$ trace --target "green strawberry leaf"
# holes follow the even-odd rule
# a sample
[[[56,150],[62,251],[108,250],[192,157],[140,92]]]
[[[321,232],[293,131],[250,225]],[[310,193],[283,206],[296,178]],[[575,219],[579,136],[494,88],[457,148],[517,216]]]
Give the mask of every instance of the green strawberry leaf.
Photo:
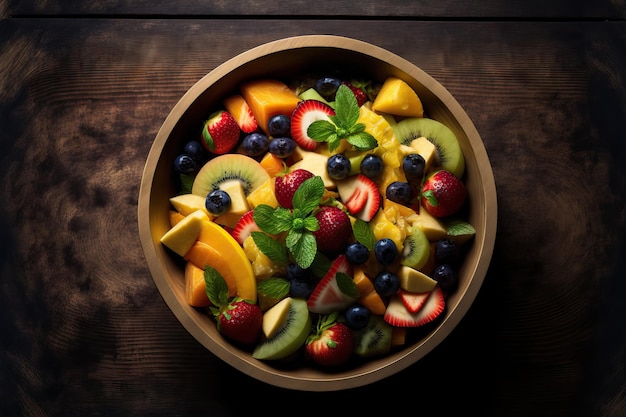
[[[214,268],[208,265],[206,265],[204,269],[204,277],[207,296],[213,305],[219,308],[228,304],[229,298],[228,291],[228,287],[222,275]]]
[[[290,288],[290,284],[288,280],[284,278],[273,277],[262,281],[258,283],[257,288],[257,292],[271,298],[281,299],[289,294]]]
[[[437,207],[438,205],[438,201],[433,191],[431,190],[427,190],[422,193],[422,196],[426,198],[430,205],[434,206],[432,207]]]
[[[281,264],[287,264],[289,261],[289,255],[287,251],[287,247],[277,240],[262,232],[255,231],[250,233],[258,249],[274,262]]]

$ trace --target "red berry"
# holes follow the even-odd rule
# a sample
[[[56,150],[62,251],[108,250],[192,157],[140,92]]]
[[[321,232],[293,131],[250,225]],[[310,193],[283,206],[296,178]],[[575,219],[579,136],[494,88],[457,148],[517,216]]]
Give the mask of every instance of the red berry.
[[[434,173],[426,179],[421,191],[421,205],[432,215],[439,218],[446,217],[456,213],[464,204],[467,197],[467,191],[463,182],[450,172],[445,170],[441,170]]]
[[[305,346],[305,350],[308,357],[316,363],[322,366],[327,367],[340,365],[346,362],[351,356],[354,350],[355,344],[354,336],[349,328],[346,324],[337,322],[322,316],[318,325],[317,331],[308,338]]]
[[[293,207],[293,196],[300,185],[306,180],[313,177],[315,175],[307,170],[301,169],[297,169],[282,176],[277,176],[275,180],[275,197],[280,205],[285,208],[292,209]]]
[[[349,82],[344,80],[343,84],[350,88],[350,89],[353,93],[354,94],[357,101],[357,103],[359,107],[366,103],[369,99],[366,93],[360,88],[355,86]]]
[[[340,251],[344,249],[347,244],[348,239],[352,233],[352,228],[350,220],[348,216],[344,211],[337,207],[331,206],[323,206],[315,214],[319,224],[319,229],[314,232],[318,249],[322,251]]]
[[[233,116],[227,111],[220,110],[212,114],[204,124],[201,137],[201,141],[205,148],[214,154],[223,154],[228,152],[236,146],[240,137],[240,128]]]
[[[316,100],[305,100],[300,102],[292,114],[291,123],[291,134],[294,141],[301,147],[306,150],[313,151],[317,145],[317,141],[308,136],[307,129],[313,122],[321,120],[329,120],[329,116],[335,115],[334,110],[326,104]]]
[[[239,299],[235,299],[220,311],[218,318],[218,329],[222,335],[233,341],[248,345],[254,344],[258,339],[261,333],[262,327],[262,312],[259,306],[244,300]]]

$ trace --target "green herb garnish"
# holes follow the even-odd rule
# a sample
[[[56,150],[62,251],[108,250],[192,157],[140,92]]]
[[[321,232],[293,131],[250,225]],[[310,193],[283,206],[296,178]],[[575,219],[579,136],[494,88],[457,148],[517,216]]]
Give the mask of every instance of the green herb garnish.
[[[351,90],[346,85],[341,85],[336,92],[335,103],[335,115],[329,116],[330,121],[326,120],[319,120],[312,123],[307,130],[307,135],[317,142],[327,142],[330,151],[332,152],[339,146],[342,139],[345,139],[359,151],[364,151],[376,148],[378,145],[377,140],[370,134],[364,131],[366,126],[362,123],[358,123],[359,113],[359,107],[355,97]]]
[[[312,265],[317,253],[317,244],[313,233],[319,229],[319,223],[312,213],[320,205],[325,189],[323,181],[319,175],[305,180],[296,191],[293,198],[293,210],[280,207],[275,208],[265,205],[259,205],[254,210],[254,221],[263,232],[274,235],[287,232],[285,244],[274,239],[261,232],[253,232],[252,235],[255,243],[260,250],[273,261],[284,263],[288,261],[286,257],[287,251],[294,259],[297,264],[304,269],[308,268]]]

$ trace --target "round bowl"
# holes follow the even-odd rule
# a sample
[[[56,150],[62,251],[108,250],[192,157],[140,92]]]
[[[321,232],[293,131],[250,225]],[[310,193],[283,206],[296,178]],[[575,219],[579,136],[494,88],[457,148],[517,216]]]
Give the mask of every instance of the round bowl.
[[[415,65],[384,49],[362,41],[330,35],[314,35],[287,38],[268,43],[249,50],[227,61],[210,72],[189,89],[172,110],[157,134],[146,161],[138,201],[138,222],[141,244],[154,281],[166,303],[187,331],[212,353],[238,370],[254,378],[276,386],[297,390],[314,391],[328,391],[352,388],[372,383],[399,372],[422,358],[446,338],[464,316],[475,299],[488,269],[495,241],[497,208],[495,184],[491,167],[483,142],[473,123],[459,104],[443,86]],[[387,76],[395,76],[404,80],[416,91],[430,117],[447,125],[457,136],[466,160],[465,180],[469,195],[469,221],[477,231],[459,274],[459,288],[448,298],[446,315],[428,334],[414,343],[383,357],[371,360],[351,369],[332,372],[306,367],[288,369],[254,359],[251,354],[232,345],[218,333],[214,321],[206,312],[187,305],[184,300],[184,278],[180,260],[171,255],[160,242],[160,238],[170,227],[168,213],[170,209],[169,198],[177,193],[173,161],[186,139],[198,132],[198,126],[211,108],[244,81],[268,76],[288,79],[290,75],[301,74],[321,65],[325,68],[362,68],[363,75],[382,82]]]

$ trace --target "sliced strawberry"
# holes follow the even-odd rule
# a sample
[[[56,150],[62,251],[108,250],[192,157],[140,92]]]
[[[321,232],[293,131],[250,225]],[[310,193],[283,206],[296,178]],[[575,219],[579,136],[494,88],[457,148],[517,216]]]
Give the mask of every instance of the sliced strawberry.
[[[353,269],[344,254],[337,257],[324,277],[319,282],[306,302],[310,312],[322,314],[329,314],[335,311],[340,311],[346,308],[357,300],[358,295],[358,291],[352,279]],[[338,278],[338,273],[342,273],[349,276],[349,282],[343,280],[343,278]]]
[[[253,218],[253,210],[250,210],[243,215],[237,223],[231,234],[242,246],[246,238],[250,236],[252,231],[259,231],[261,230],[255,222]]]
[[[326,104],[316,100],[309,99],[300,102],[297,106],[292,115],[291,122],[291,131],[292,137],[301,148],[311,151],[315,149],[317,142],[308,136],[307,131],[308,127],[314,122],[320,120],[329,120],[327,116],[335,115],[334,110]]]
[[[239,126],[236,121],[230,113],[223,110],[219,110],[209,116],[209,119],[204,123],[201,135],[201,142],[206,149],[214,154],[223,154],[228,152],[234,148],[238,142],[241,132]]]
[[[251,133],[257,130],[258,126],[258,123],[245,99],[240,95],[236,94],[228,97],[224,101],[224,105],[227,111],[231,113],[242,131],[246,133]]]
[[[381,195],[377,185],[373,180],[362,174],[358,174],[341,181],[337,181],[337,189],[339,196],[350,213],[356,217],[368,222],[376,215],[381,205]]]
[[[425,303],[430,293],[431,292],[416,293],[407,291],[401,288],[397,293],[398,298],[400,299],[406,308],[410,313],[415,313],[421,309]]]
[[[445,301],[443,292],[440,287],[436,287],[433,291],[430,292],[423,306],[416,313],[411,313],[405,306],[400,298],[396,295],[392,296],[390,300],[384,315],[384,320],[390,325],[398,327],[419,327],[432,321],[438,317],[445,309]]]

